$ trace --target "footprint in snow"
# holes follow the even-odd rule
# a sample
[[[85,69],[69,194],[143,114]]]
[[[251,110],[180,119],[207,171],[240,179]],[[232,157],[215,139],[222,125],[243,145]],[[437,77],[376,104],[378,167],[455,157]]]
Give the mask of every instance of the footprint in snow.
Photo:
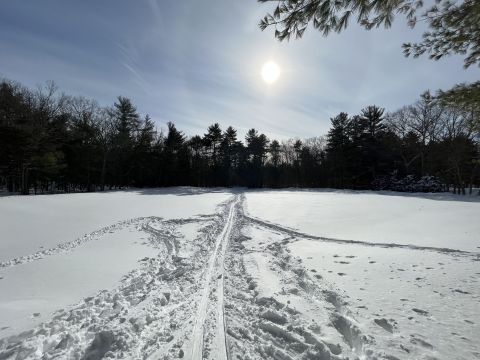
[[[411,335],[410,334],[411,338],[410,342],[413,344],[418,344],[424,347],[429,349],[433,349],[433,347],[431,344],[424,340],[420,338],[415,336],[416,335]]]
[[[32,317],[36,317],[35,318],[40,316],[40,313],[34,313],[33,312]]]
[[[428,311],[427,311],[420,309],[416,308],[412,308],[412,310],[421,315],[426,316],[429,314]]]
[[[469,294],[471,293],[458,289],[456,289],[452,291],[463,294]]]
[[[341,272],[340,272],[336,274],[340,275],[338,276],[344,276],[348,274]]]
[[[374,319],[374,321],[377,325],[381,327],[388,332],[393,333],[393,325],[389,323],[387,319],[383,318],[379,319]]]

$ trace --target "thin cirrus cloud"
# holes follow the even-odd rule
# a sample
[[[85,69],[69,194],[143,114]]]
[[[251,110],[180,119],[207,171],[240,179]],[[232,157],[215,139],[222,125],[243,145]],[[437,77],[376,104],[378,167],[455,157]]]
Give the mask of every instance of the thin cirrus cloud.
[[[234,125],[242,136],[251,126],[274,138],[305,137],[325,134],[330,124],[329,118],[341,111],[356,113],[363,107],[374,103],[392,110],[416,100],[421,92],[427,89],[447,88],[458,82],[478,80],[480,72],[477,68],[463,70],[461,57],[451,57],[436,63],[425,58],[413,59],[404,58],[401,51],[401,42],[419,40],[422,29],[409,29],[402,18],[396,19],[392,30],[365,31],[354,24],[342,34],[333,34],[326,39],[310,28],[303,40],[280,43],[274,39],[272,31],[259,31],[257,24],[268,8],[254,0],[240,2],[232,0],[172,1],[149,0],[136,2],[124,0],[69,2],[58,0],[6,2],[0,14],[0,75],[32,87],[53,79],[64,92],[95,98],[103,105],[111,105],[119,94],[130,97],[141,112],[150,114],[160,128],[165,128],[165,122],[172,121],[189,135],[203,133],[208,125],[218,121],[223,127]],[[263,63],[274,60],[281,68],[280,79],[269,87],[261,80],[260,71]]]

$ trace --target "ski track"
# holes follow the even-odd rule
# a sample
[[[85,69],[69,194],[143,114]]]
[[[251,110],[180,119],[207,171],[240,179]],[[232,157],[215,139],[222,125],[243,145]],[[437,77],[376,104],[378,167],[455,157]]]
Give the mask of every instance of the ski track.
[[[389,349],[376,349],[374,337],[360,328],[344,296],[320,276],[312,278],[300,261],[290,255],[286,245],[299,239],[304,239],[350,245],[430,251],[455,256],[471,257],[478,262],[480,253],[445,248],[336,239],[312,235],[246,215],[243,208],[244,194],[238,194],[219,204],[217,214],[166,220],[154,216],[137,218],[121,221],[55,247],[6,261],[0,263],[0,269],[42,259],[48,256],[69,252],[89,241],[100,240],[103,235],[131,227],[149,235],[148,244],[159,252],[155,257],[142,259],[138,268],[125,275],[117,289],[102,291],[71,306],[54,313],[51,320],[23,333],[0,339],[0,359],[77,359],[98,360],[103,358],[160,359],[184,358],[193,360],[214,359],[321,359],[338,360],[347,358],[398,359],[385,353]],[[245,258],[253,254],[259,254],[272,260],[262,270],[279,279],[283,290],[274,297],[263,297],[259,294],[257,280],[247,275]],[[270,230],[280,241],[262,239],[258,244],[244,233],[254,228]],[[184,244],[178,227],[197,223],[200,227],[195,238]],[[326,319],[327,340],[322,337],[316,319]],[[290,302],[291,298],[311,312],[301,315]],[[384,319],[375,319],[376,324],[391,333],[391,325]],[[181,257],[184,245],[193,247],[190,258]],[[419,339],[415,338],[420,347],[427,347]]]
[[[209,260],[207,269],[203,279],[204,285],[202,292],[202,297],[197,311],[197,315],[192,336],[192,345],[191,360],[199,360],[203,359],[205,332],[205,325],[209,301],[209,297],[211,290],[211,284],[214,280],[214,275],[221,276],[222,280],[217,283],[223,284],[223,262],[230,235],[234,217],[236,204],[238,200],[236,197],[234,201],[230,206],[228,218],[222,231],[216,241],[215,248]],[[227,358],[227,353],[224,327],[223,312],[223,285],[217,285],[218,302],[217,315],[217,341],[216,339],[218,354],[222,358]]]
[[[220,281],[217,282],[217,292],[218,296],[217,313],[217,348],[220,349],[218,355],[221,356],[223,355],[225,359],[230,360],[230,354],[226,336],[227,328],[224,303],[225,293],[225,259],[231,237],[232,228],[234,223],[234,217],[236,213],[236,207],[238,203],[237,200],[232,206],[228,224],[227,223],[228,228],[222,248],[221,256],[218,260],[219,272]]]

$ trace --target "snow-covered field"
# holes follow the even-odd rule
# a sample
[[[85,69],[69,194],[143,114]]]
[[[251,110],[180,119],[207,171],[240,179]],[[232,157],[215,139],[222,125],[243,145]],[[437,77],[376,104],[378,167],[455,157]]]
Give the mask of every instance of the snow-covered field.
[[[480,198],[441,194],[408,194],[332,191],[256,191],[174,188],[155,190],[0,198],[0,359],[176,359],[480,359]]]

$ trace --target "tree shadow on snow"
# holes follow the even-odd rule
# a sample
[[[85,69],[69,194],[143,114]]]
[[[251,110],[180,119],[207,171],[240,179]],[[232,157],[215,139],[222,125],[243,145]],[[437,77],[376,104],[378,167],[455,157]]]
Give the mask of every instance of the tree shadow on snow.
[[[413,193],[389,191],[360,190],[342,189],[320,188],[282,188],[280,189],[266,188],[260,189],[249,189],[244,191],[251,192],[295,192],[324,193],[334,194],[363,195],[377,195],[403,197],[418,198],[429,200],[444,201],[469,202],[480,202],[480,197],[478,194],[478,189],[474,189],[472,195],[459,195],[447,192],[435,193]]]
[[[153,188],[131,189],[125,191],[131,191],[136,193],[140,195],[167,195],[186,196],[206,194],[217,193],[228,193],[237,194],[245,190],[241,188],[225,188],[217,187],[213,188],[181,187],[167,187],[165,188]]]

